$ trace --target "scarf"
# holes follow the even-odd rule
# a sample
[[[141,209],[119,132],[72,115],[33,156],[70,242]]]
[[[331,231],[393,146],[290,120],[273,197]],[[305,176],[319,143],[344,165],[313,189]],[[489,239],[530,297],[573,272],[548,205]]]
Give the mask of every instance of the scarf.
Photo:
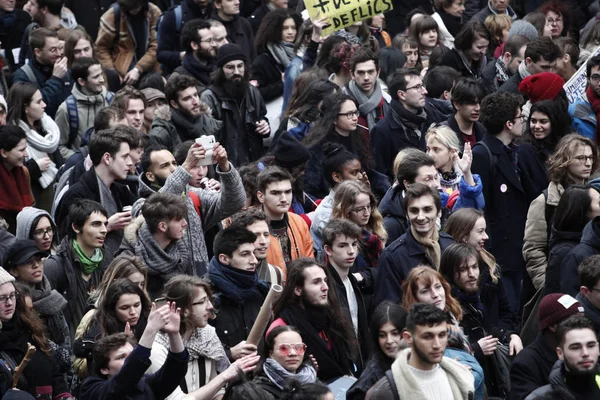
[[[190,360],[197,360],[202,358],[216,361],[217,367],[217,372],[221,372],[228,368],[230,363],[214,327],[208,325],[203,328],[196,328],[188,340],[184,344],[188,351]],[[170,342],[167,334],[160,332],[155,339],[157,343],[161,344],[168,349],[170,349]]]
[[[457,17],[446,13],[442,7],[438,12],[438,13],[446,28],[448,32],[452,37],[456,36],[462,27],[462,17]]]
[[[485,313],[485,308],[480,298],[479,292],[473,293],[466,293],[457,288],[458,287],[453,286],[451,290],[452,296],[454,297],[462,304],[468,303],[476,309],[481,312],[482,317]]]
[[[453,168],[451,171],[445,172],[439,174],[440,178],[440,182],[442,189],[448,193],[449,196],[452,192],[459,189],[460,181],[462,177],[461,171]]]
[[[369,130],[370,130],[377,124],[377,113],[376,111],[382,101],[382,94],[381,85],[378,80],[376,80],[374,90],[370,97],[365,94],[356,84],[355,80],[351,80],[348,85],[348,90],[358,102],[360,114],[366,116]],[[389,109],[387,102],[383,101],[383,109]]]
[[[447,312],[450,317],[451,322],[447,324],[448,330],[448,347],[463,350],[469,354],[473,354],[473,352],[469,342],[463,330],[460,326],[458,321],[452,312],[448,311]]]
[[[596,115],[597,121],[600,121],[600,97],[598,97],[591,86],[588,86],[586,93],[587,97],[592,109]],[[597,144],[600,139],[600,123],[596,123],[596,135],[595,140]]]
[[[60,130],[54,121],[45,113],[40,121],[42,129],[45,135],[42,135],[35,130],[29,127],[25,121],[20,120],[18,124],[25,132],[27,137],[27,149],[30,157],[37,160],[50,156],[57,150],[60,138]],[[41,187],[45,189],[53,183],[57,173],[58,169],[55,163],[51,161],[50,166],[46,171],[42,172],[38,181]]]
[[[361,247],[361,253],[370,267],[374,269],[377,265],[380,255],[383,250],[384,246],[383,241],[379,237],[379,236],[363,228],[360,241]]]
[[[0,163],[0,191],[3,195],[0,196],[0,209],[12,211],[20,211],[25,207],[34,205],[34,198],[31,189],[29,171],[24,167],[17,167],[10,171],[7,171],[2,163]]]
[[[63,329],[63,325],[66,326],[62,321],[64,317],[61,312],[67,304],[66,300],[62,295],[52,288],[45,274],[41,283],[32,287],[32,295],[33,307],[40,316],[45,319],[51,339],[58,344],[62,344],[66,338]]]
[[[96,177],[99,190],[100,199],[100,203],[104,206],[108,216],[112,216],[118,212],[118,208],[112,193],[108,187],[104,183],[96,173],[93,173]]]
[[[415,228],[411,224],[411,231],[412,235],[416,241],[425,247],[425,251],[427,255],[432,262],[435,269],[439,271],[441,256],[441,249],[439,243],[439,234],[437,229],[435,229],[432,238],[425,238],[421,236],[416,232]]]
[[[203,64],[199,61],[191,54],[186,53],[182,61],[182,65],[184,69],[190,73],[195,78],[201,83],[206,86],[210,84],[210,75],[214,68],[213,69],[214,64]]]
[[[522,61],[519,65],[518,69],[518,73],[519,73],[522,79],[523,79],[531,75],[531,74],[527,68],[526,65],[525,61]]]
[[[162,249],[153,237],[146,223],[143,223],[138,232],[138,239],[135,245],[135,254],[140,256],[144,261],[148,269],[148,275],[158,275],[168,280],[173,276],[178,274],[185,273],[186,269],[190,262],[188,252],[183,240],[177,240],[168,245],[166,249]]]
[[[350,352],[348,344],[342,336],[332,330],[326,309],[313,307],[303,308],[294,303],[283,309],[277,317],[281,317],[288,325],[298,328],[302,333],[302,337],[307,346],[307,353],[313,355],[319,364],[319,376],[320,380],[325,381],[345,375],[351,374],[351,367]]]
[[[295,374],[287,370],[273,358],[269,357],[264,360],[263,369],[265,374],[270,380],[273,383],[283,391],[285,383],[289,379],[293,379],[302,384],[312,383],[316,383],[316,371],[313,367],[306,364],[301,365]]]
[[[301,142],[307,135],[311,127],[311,123],[305,123],[294,117],[290,117],[288,121],[288,130],[287,130],[290,135],[296,139]]]
[[[215,303],[220,303],[221,297],[225,297],[236,304],[240,305],[247,301],[257,298],[262,298],[262,294],[258,287],[265,286],[264,282],[258,280],[258,274],[254,271],[247,271],[239,270],[222,264],[214,257],[209,266],[208,276],[211,282],[216,288]]]
[[[287,42],[281,41],[278,43],[268,43],[267,47],[270,53],[279,65],[281,65],[285,69],[292,60],[294,56],[293,44]]]
[[[495,82],[498,87],[510,79],[510,73],[506,66],[501,58],[499,58],[495,64],[496,72]]]
[[[172,108],[170,110],[171,114],[171,118],[172,122],[176,125],[177,131],[181,137],[182,141],[196,139],[204,134],[202,125],[199,119],[195,119],[191,118],[183,113],[179,110]]]
[[[76,240],[72,240],[73,248],[82,266],[83,270],[82,272],[86,275],[90,275],[99,268],[100,264],[103,260],[103,255],[102,251],[98,248],[94,249],[94,253],[91,258],[86,255]]]
[[[420,111],[416,114],[413,113],[406,109],[399,101],[392,99],[390,106],[394,112],[393,116],[398,123],[414,131],[418,136],[420,138],[422,134],[421,130],[425,128],[424,124],[426,124],[427,116],[424,109],[420,109]],[[407,135],[406,128],[405,130],[405,135]]]

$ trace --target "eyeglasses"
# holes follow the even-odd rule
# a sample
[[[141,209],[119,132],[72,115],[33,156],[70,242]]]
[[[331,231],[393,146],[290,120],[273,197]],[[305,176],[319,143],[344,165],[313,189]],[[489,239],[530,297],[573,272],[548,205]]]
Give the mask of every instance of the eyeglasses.
[[[418,91],[419,92],[423,91],[425,89],[424,85],[420,84],[418,85],[406,88],[404,91],[412,90],[413,89]]]
[[[558,24],[562,23],[562,19],[561,18],[551,19],[553,18],[550,18],[546,19],[546,22],[551,25]]]
[[[4,295],[0,296],[0,304],[7,304],[9,300],[13,301],[13,302],[19,297],[19,293],[17,292],[13,292],[8,295]]]
[[[33,232],[34,237],[38,238],[36,239],[41,239],[46,235],[48,235],[50,237],[54,236],[55,233],[54,228],[50,227],[45,229],[40,229]]]
[[[596,84],[599,80],[600,82],[600,74],[595,74],[591,75],[590,79],[592,82],[596,82]]]
[[[515,121],[519,119],[522,121],[527,118],[527,116],[522,114],[518,116],[517,116],[512,120]]]
[[[307,345],[303,343],[297,343],[295,344],[280,344],[277,348],[281,354],[281,355],[286,356],[290,353],[292,349],[293,349],[295,353],[299,355],[303,355],[305,353]]]
[[[359,214],[365,213],[366,210],[369,214],[372,210],[372,205],[368,205],[366,206],[360,207],[351,209],[351,211],[356,213]]]
[[[581,163],[585,163],[587,161],[594,162],[594,155],[584,156],[586,155],[581,155],[573,157],[576,160]]]
[[[216,44],[216,40],[213,38],[205,40],[200,40],[201,43],[203,43]]]
[[[358,117],[360,114],[358,110],[354,110],[356,111],[352,111],[345,113],[339,113],[338,116],[346,116],[346,118],[350,120],[354,118],[354,117]]]

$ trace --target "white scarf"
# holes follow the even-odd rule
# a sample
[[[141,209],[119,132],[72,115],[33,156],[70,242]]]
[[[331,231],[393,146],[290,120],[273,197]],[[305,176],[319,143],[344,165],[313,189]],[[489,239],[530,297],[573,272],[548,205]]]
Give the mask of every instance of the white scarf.
[[[25,131],[27,138],[27,150],[30,158],[37,160],[48,157],[57,150],[60,138],[60,131],[56,123],[48,115],[44,113],[41,122],[42,129],[46,132],[45,136],[40,135],[38,132],[31,128],[22,120],[19,121],[19,126]],[[46,189],[54,180],[58,171],[56,164],[51,161],[50,166],[46,171],[42,172],[41,176],[38,181],[42,188]]]

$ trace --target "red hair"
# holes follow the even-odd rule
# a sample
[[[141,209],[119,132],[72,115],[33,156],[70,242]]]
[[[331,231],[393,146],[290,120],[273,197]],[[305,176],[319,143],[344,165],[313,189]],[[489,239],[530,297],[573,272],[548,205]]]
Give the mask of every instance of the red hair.
[[[563,29],[560,36],[566,36],[569,31],[572,19],[571,14],[568,7],[565,6],[561,3],[556,0],[549,1],[541,6],[538,10],[546,15],[550,11],[560,15],[563,21]]]

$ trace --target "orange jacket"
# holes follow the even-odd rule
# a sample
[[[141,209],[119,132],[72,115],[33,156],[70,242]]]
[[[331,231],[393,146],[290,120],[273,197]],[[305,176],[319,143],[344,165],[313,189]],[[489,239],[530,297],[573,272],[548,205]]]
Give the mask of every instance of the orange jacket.
[[[313,246],[313,241],[308,227],[305,221],[298,215],[288,212],[285,217],[288,223],[288,235],[291,245],[291,254],[292,260],[302,257],[314,257]],[[277,237],[271,234],[270,239],[270,245],[267,254],[267,262],[272,265],[279,267],[283,273],[283,280],[286,281],[287,271],[282,252],[281,246]]]

